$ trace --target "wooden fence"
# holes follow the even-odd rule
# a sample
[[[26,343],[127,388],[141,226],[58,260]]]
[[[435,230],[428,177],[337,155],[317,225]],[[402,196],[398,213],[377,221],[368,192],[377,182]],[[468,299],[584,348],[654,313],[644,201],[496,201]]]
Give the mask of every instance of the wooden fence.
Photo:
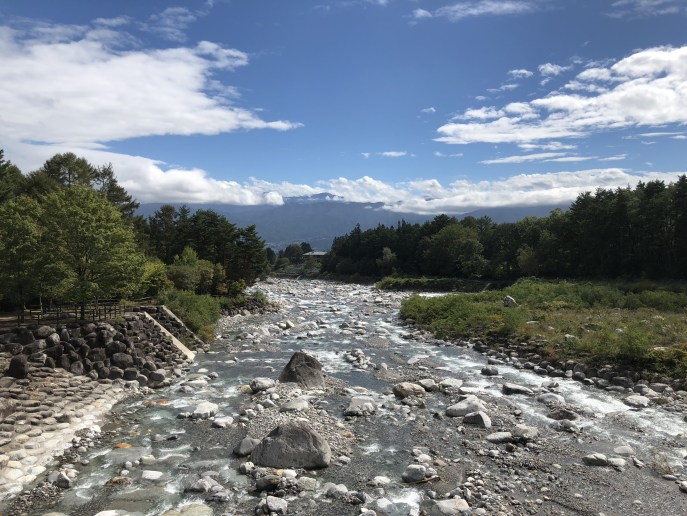
[[[73,302],[53,304],[40,306],[28,307],[12,314],[6,314],[0,317],[0,327],[37,325],[42,324],[52,324],[57,325],[69,322],[82,320],[81,304]],[[112,320],[123,316],[126,311],[133,307],[152,303],[153,298],[148,297],[132,300],[119,300],[115,299],[99,300],[94,300],[85,304],[83,314],[83,320],[97,321]]]

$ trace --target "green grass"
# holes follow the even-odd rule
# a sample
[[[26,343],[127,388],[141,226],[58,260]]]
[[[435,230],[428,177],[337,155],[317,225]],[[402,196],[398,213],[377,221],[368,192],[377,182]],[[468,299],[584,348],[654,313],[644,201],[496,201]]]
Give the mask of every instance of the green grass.
[[[159,302],[168,306],[184,323],[189,329],[198,335],[198,337],[207,342],[211,342],[214,338],[214,328],[220,316],[220,300],[209,295],[200,295],[187,291],[170,289],[163,292],[158,296]]]
[[[612,364],[637,370],[680,376],[687,374],[687,293],[658,290],[627,291],[617,285],[596,284],[587,282],[551,282],[525,278],[503,290],[428,298],[413,295],[402,303],[401,317],[414,320],[418,326],[431,331],[441,338],[482,337],[496,341],[506,338],[533,343],[541,355],[554,359],[577,359],[592,365]],[[502,299],[507,294],[515,298],[520,306],[507,308],[502,306]]]

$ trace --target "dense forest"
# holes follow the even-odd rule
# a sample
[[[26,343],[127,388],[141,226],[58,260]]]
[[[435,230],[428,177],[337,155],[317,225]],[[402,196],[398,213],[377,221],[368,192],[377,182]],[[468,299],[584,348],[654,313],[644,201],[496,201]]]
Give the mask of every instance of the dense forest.
[[[529,217],[515,223],[496,224],[487,217],[462,219],[441,215],[423,224],[411,224],[401,221],[395,226],[382,226],[364,231],[357,227],[347,234],[336,238],[323,263],[323,272],[378,277],[394,274],[445,277],[507,279],[528,276],[583,278],[620,278],[683,279],[687,277],[687,178],[681,175],[676,182],[667,185],[662,181],[640,182],[635,188],[601,189],[579,195],[568,211],[555,210],[547,217],[539,218]]]
[[[95,166],[71,153],[56,154],[40,168],[25,175],[5,157],[0,149],[0,302],[7,308],[16,308],[40,301],[76,302],[82,305],[88,301],[113,297],[156,295],[174,289],[196,294],[236,295],[265,272],[268,266],[264,244],[253,227],[238,228],[213,210],[199,210],[192,214],[184,207],[178,209],[165,205],[148,219],[135,215],[138,204],[117,181],[111,165]]]

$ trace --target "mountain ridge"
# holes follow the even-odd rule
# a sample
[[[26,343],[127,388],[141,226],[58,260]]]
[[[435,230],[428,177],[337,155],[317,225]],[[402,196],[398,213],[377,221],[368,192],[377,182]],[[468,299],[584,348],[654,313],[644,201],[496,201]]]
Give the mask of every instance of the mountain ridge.
[[[268,246],[276,250],[282,249],[291,243],[309,242],[315,250],[329,250],[334,237],[349,233],[358,223],[364,230],[380,225],[395,225],[402,220],[411,223],[422,223],[431,219],[436,215],[394,212],[383,209],[384,203],[364,203],[335,200],[336,196],[328,194],[318,194],[317,196],[285,198],[284,205],[263,205],[249,206],[212,203],[145,203],[140,206],[138,214],[148,217],[165,204],[170,204],[178,208],[185,204],[193,212],[202,209],[210,209],[225,216],[232,223],[241,227],[255,225],[258,232]],[[459,219],[469,216],[481,217],[488,216],[495,222],[514,222],[528,216],[547,216],[551,210],[558,208],[567,209],[567,206],[557,205],[486,208],[455,215]]]

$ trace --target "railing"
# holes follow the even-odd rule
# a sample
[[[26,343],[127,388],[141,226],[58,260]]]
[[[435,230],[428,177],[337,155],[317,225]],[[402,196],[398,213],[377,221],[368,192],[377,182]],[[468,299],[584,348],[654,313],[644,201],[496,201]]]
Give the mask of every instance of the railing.
[[[25,326],[35,324],[53,324],[57,325],[71,321],[88,320],[96,321],[113,320],[124,315],[127,310],[135,306],[150,304],[154,299],[150,297],[131,300],[120,300],[116,299],[94,300],[85,304],[83,308],[83,318],[81,303],[71,302],[28,307],[20,311],[0,317],[0,327]]]

